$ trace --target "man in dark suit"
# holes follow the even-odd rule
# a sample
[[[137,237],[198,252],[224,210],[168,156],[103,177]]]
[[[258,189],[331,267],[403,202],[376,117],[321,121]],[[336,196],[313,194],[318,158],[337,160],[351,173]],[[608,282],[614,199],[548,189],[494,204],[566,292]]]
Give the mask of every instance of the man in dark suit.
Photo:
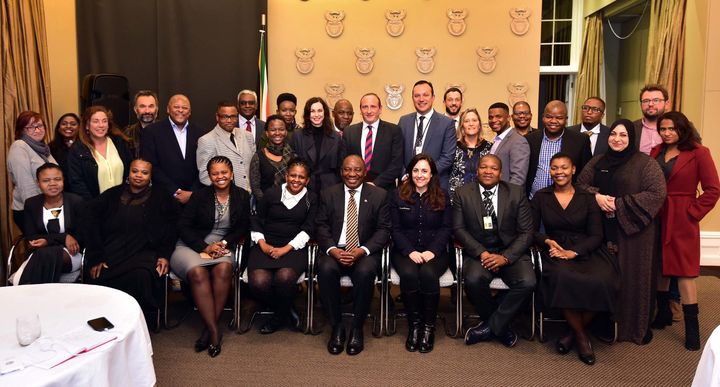
[[[193,189],[199,185],[199,177],[196,162],[197,141],[204,134],[203,130],[191,124],[188,120],[191,114],[191,107],[189,99],[182,94],[172,95],[168,103],[167,112],[170,117],[166,120],[161,120],[145,128],[141,140],[141,157],[151,163],[153,168],[153,180],[158,182],[172,194],[180,204],[185,204],[189,200]]]
[[[450,174],[454,160],[457,141],[454,122],[450,118],[435,112],[433,108],[434,96],[434,90],[431,83],[421,79],[415,83],[412,93],[413,101],[416,112],[405,115],[400,118],[399,123],[403,136],[404,144],[403,167],[407,166],[411,158],[421,152],[429,155],[435,160],[440,184],[444,189],[448,189]]]
[[[260,149],[263,136],[265,129],[265,122],[256,117],[257,107],[258,109],[257,95],[255,91],[245,89],[239,92],[237,100],[239,113],[238,120],[238,127],[241,129],[251,133],[254,139],[256,149]]]
[[[566,129],[579,132],[590,137],[591,145],[591,152],[593,156],[597,154],[604,154],[608,148],[608,140],[610,129],[601,123],[605,109],[605,103],[600,97],[589,97],[581,107],[582,113],[582,123],[577,125],[571,126]]]
[[[567,114],[567,109],[563,101],[553,100],[548,103],[544,109],[543,118],[544,129],[531,132],[526,138],[530,146],[530,158],[526,183],[526,189],[531,199],[535,192],[552,184],[549,172],[550,158],[555,154],[559,152],[567,153],[572,159],[575,166],[579,172],[592,157],[589,137],[578,132],[566,130]],[[577,174],[572,178],[575,180]]]
[[[343,182],[322,191],[320,204],[316,220],[316,238],[319,249],[317,268],[320,297],[332,327],[332,333],[327,347],[330,354],[338,354],[343,351],[345,344],[345,329],[342,323],[340,309],[340,278],[344,275],[350,276],[353,284],[353,308],[354,316],[352,328],[347,345],[347,353],[354,356],[364,349],[363,327],[370,305],[374,288],[374,282],[380,263],[382,251],[390,236],[391,224],[386,191],[370,184],[362,183],[365,176],[365,165],[362,158],[356,155],[350,155],[344,159],[341,172]]]
[[[380,120],[382,109],[380,98],[374,93],[367,93],[360,99],[360,108],[363,121],[350,126],[344,131],[343,140],[348,154],[355,154],[364,159],[367,173],[365,181],[387,190],[393,190],[396,186],[396,180],[403,168],[403,139],[401,130],[397,125]]]
[[[521,186],[500,181],[502,163],[496,155],[485,155],[480,159],[477,173],[479,184],[467,184],[456,191],[453,207],[453,227],[455,238],[463,247],[464,282],[467,296],[478,312],[482,322],[467,331],[464,342],[468,345],[496,338],[508,347],[515,346],[518,337],[510,328],[510,324],[534,289],[536,282],[532,263],[528,255],[528,250],[533,238],[534,227],[529,203]],[[490,293],[489,285],[494,276],[500,276],[510,289],[495,310]]]
[[[522,186],[524,186],[528,168],[530,152],[529,146],[525,138],[510,127],[510,122],[509,107],[504,103],[498,102],[491,105],[488,110],[488,124],[493,132],[496,134],[490,153],[496,155],[501,161],[504,167],[501,176],[501,180]]]

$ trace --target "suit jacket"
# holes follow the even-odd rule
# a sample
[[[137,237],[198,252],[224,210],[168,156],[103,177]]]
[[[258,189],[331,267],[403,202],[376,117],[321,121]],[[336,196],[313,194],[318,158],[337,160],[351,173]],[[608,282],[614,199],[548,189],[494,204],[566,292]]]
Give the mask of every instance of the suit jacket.
[[[429,126],[426,132],[423,144],[423,153],[430,155],[435,161],[437,168],[441,187],[448,190],[450,174],[454,160],[456,148],[456,132],[453,120],[435,111],[434,111],[430,118]],[[402,132],[404,143],[404,151],[403,166],[407,166],[409,162],[415,154],[415,134],[417,113],[414,112],[401,117],[398,123]]]
[[[189,247],[199,253],[209,245],[203,240],[211,232],[215,224],[216,209],[214,196],[215,192],[214,187],[202,187],[193,194],[181,213],[178,223],[178,231],[180,239]],[[250,197],[248,192],[243,189],[231,185],[230,192],[230,205],[229,209],[230,225],[230,232],[223,238],[229,246],[235,246],[244,235],[248,234],[250,222]]]
[[[141,157],[153,164],[153,180],[162,184],[172,194],[179,189],[191,191],[199,186],[199,179],[196,160],[197,143],[199,138],[204,134],[203,130],[189,123],[187,127],[187,135],[186,150],[184,159],[168,117],[144,128],[141,138]]]
[[[600,124],[600,132],[597,139],[594,151],[592,151],[592,155],[603,154],[608,150],[608,142],[610,130],[606,125]],[[585,134],[581,130],[582,124],[581,124],[571,126],[566,128],[579,133]]]
[[[66,235],[72,235],[82,247],[85,238],[81,231],[85,214],[84,210],[85,204],[81,197],[72,193],[66,192],[63,195],[64,233],[50,234],[47,230],[43,218],[44,195],[40,194],[27,199],[24,205],[24,230],[27,240],[32,240],[43,238],[48,241],[48,246],[65,246]]]
[[[505,137],[499,144],[494,154],[501,160],[502,164],[501,180],[507,182],[519,185],[524,187],[528,170],[530,151],[529,145],[526,139],[515,131],[514,128],[509,128]]]
[[[80,141],[76,141],[72,146],[68,154],[67,165],[68,172],[67,181],[67,191],[74,193],[86,199],[91,199],[100,195],[98,176],[98,165],[90,149],[85,144]],[[109,137],[116,149],[123,163],[123,172],[122,181],[129,175],[129,167],[133,157],[129,147],[125,140],[118,136],[110,135]]]
[[[255,117],[254,120],[256,129],[254,142],[256,147],[256,151],[260,149],[261,145],[264,146],[266,141],[264,136],[265,128],[265,121],[260,120],[259,118]]]
[[[233,165],[234,179],[235,185],[250,192],[249,173],[251,160],[256,150],[252,134],[243,129],[236,128],[235,133],[235,142],[238,146],[236,148],[230,140],[229,133],[217,125],[212,130],[198,139],[197,148],[197,168],[200,182],[205,185],[211,185],[207,170],[207,164],[210,159],[216,156],[224,156],[229,158]]]
[[[380,252],[389,240],[391,229],[391,221],[387,197],[387,193],[384,189],[367,184],[363,184],[358,205],[358,233],[360,245],[365,247],[373,254]],[[316,219],[315,238],[321,251],[325,252],[331,247],[337,246],[343,228],[345,213],[345,183],[340,183],[322,191],[320,204]]]
[[[309,161],[312,169],[308,188],[316,192],[322,189],[330,187],[340,182],[340,170],[346,154],[345,144],[339,134],[334,131],[330,135],[324,134],[318,161],[315,146],[314,136],[304,128],[296,131],[290,140],[290,144],[297,155],[304,158]]]
[[[396,125],[385,121],[379,120],[373,129],[376,133],[375,144],[373,148],[373,155],[368,173],[367,173],[365,181],[372,182],[376,185],[387,190],[391,190],[396,187],[395,180],[403,172],[403,139],[401,129]],[[355,154],[364,158],[364,147],[365,139],[361,137],[364,123],[360,122],[346,128],[342,136],[348,155]]]
[[[636,148],[638,148],[639,150],[641,138],[643,126],[642,123],[642,119],[637,119],[639,120],[633,121],[633,122],[636,135],[635,138],[635,142]]]
[[[521,186],[500,181],[497,193],[498,197],[498,203],[496,211],[499,237],[504,245],[500,253],[513,263],[526,254],[532,242],[534,231],[532,215],[529,203]],[[473,236],[488,232],[483,229],[483,218],[486,214],[478,184],[467,184],[457,190],[453,205],[453,228],[455,239],[463,245],[464,252],[473,257],[478,257],[487,249]]]
[[[566,128],[562,136],[561,152],[566,153],[571,157],[576,168],[576,173],[573,177],[574,182],[588,161],[592,158],[590,147],[590,140],[587,135],[581,134],[577,131],[571,131]],[[530,192],[537,170],[542,142],[544,135],[544,130],[537,130],[525,136],[530,146],[530,158],[526,183],[526,192]]]

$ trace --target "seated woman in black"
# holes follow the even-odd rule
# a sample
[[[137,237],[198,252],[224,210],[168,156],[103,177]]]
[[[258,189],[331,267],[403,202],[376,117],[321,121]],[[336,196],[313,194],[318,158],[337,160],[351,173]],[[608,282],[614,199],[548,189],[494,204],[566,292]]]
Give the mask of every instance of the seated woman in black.
[[[391,200],[390,207],[393,226],[392,234],[393,244],[392,264],[400,276],[400,284],[403,302],[407,311],[409,330],[405,346],[408,351],[426,353],[433,350],[435,324],[439,299],[439,279],[448,267],[448,259],[447,246],[450,238],[452,224],[449,198],[439,185],[436,165],[432,158],[425,154],[419,154],[412,158],[407,167],[406,172],[409,177],[400,187]]]
[[[158,187],[151,184],[152,165],[148,162],[137,158],[130,165],[129,175],[126,182],[105,191],[91,203],[91,214],[88,218],[88,246],[86,252],[86,260],[91,283],[107,286],[124,291],[134,297],[138,302],[146,317],[146,322],[153,328],[157,318],[157,311],[162,289],[160,277],[168,272],[169,266],[168,260],[176,240],[176,205],[173,199]]]
[[[26,238],[33,252],[26,262],[22,265],[13,278],[13,284],[33,284],[53,282],[74,282],[78,277],[81,264],[81,250],[79,230],[82,223],[81,212],[83,206],[82,199],[78,196],[71,193],[63,193],[64,183],[63,172],[59,166],[53,163],[45,163],[36,170],[38,185],[42,193],[27,199],[24,204],[24,209],[23,213]]]
[[[532,205],[535,224],[538,230],[544,225],[544,233],[537,231],[535,235],[536,244],[542,246],[542,275],[540,283],[540,292],[545,307],[561,309],[571,329],[556,342],[556,351],[566,355],[576,343],[580,360],[589,365],[595,364],[595,356],[585,328],[596,312],[613,312],[619,286],[619,267],[616,260],[603,243],[602,213],[595,199],[595,195],[576,187],[571,182],[576,169],[568,154],[558,153],[551,158],[550,174],[554,184],[537,192],[533,198]]]
[[[179,240],[171,258],[171,265],[174,273],[190,283],[193,299],[201,315],[205,327],[200,337],[195,344],[196,353],[207,349],[210,356],[215,357],[221,353],[221,334],[218,327],[218,322],[230,292],[234,270],[231,250],[249,230],[250,200],[249,193],[233,184],[233,167],[230,160],[223,156],[216,156],[208,161],[207,169],[212,185],[194,192],[183,210],[178,223]]]
[[[250,252],[248,269],[250,289],[259,301],[275,313],[259,331],[263,334],[269,334],[286,325],[289,319],[293,300],[297,292],[297,280],[307,267],[307,243],[313,233],[317,202],[316,194],[305,189],[311,172],[306,160],[298,158],[289,160],[284,184],[267,189],[257,206],[257,213],[251,220],[251,238],[256,244]],[[297,321],[292,321],[296,327]]]

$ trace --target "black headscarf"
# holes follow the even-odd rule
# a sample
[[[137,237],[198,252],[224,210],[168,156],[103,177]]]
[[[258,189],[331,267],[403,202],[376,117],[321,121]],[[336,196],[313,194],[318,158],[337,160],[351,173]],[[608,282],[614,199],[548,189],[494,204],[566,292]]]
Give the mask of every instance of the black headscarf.
[[[636,136],[634,125],[630,120],[625,119],[621,119],[614,122],[611,126],[610,131],[622,124],[627,129],[628,137],[628,146],[621,151],[616,151],[609,147],[607,151],[595,165],[595,182],[602,194],[608,194],[613,196],[617,196],[617,187],[613,182],[613,178],[617,170],[626,164],[629,159],[638,152],[635,138]]]

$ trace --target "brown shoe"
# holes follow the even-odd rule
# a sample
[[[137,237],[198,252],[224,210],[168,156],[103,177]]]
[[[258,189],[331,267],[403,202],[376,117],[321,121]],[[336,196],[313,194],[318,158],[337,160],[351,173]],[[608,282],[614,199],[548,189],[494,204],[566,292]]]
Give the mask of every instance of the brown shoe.
[[[672,321],[675,322],[679,322],[683,320],[683,316],[682,305],[678,302],[675,300],[670,300],[669,304],[672,312]]]

